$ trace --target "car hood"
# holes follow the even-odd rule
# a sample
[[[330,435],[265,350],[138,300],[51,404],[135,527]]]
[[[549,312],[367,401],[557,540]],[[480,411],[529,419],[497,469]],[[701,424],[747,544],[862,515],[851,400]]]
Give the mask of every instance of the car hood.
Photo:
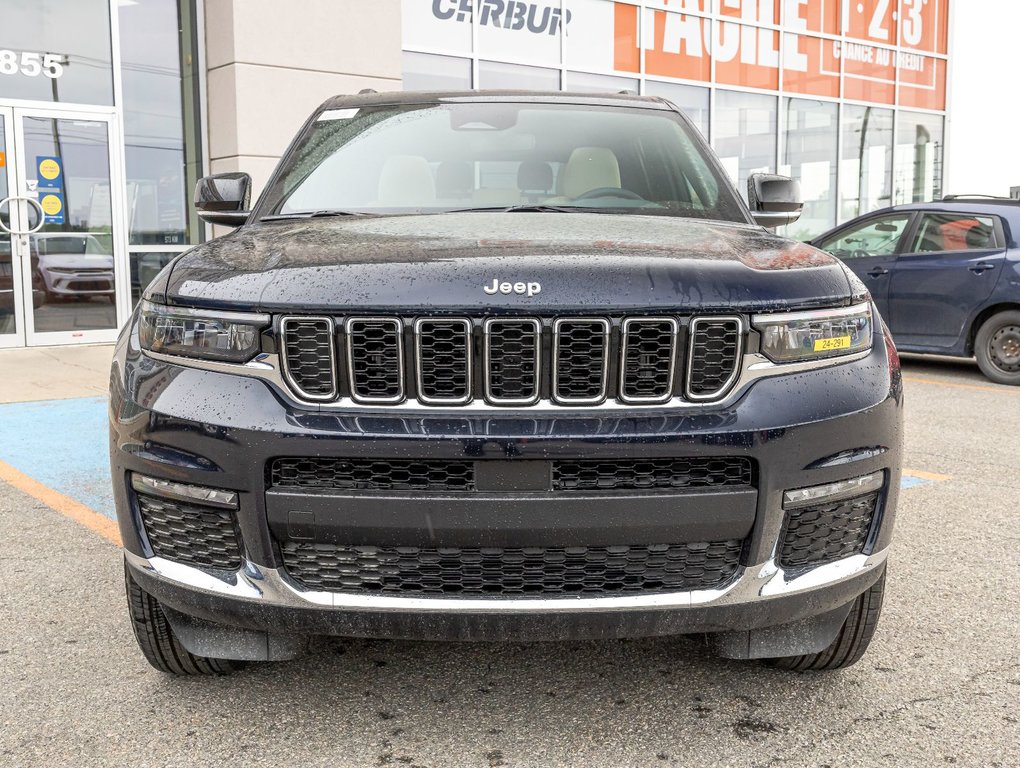
[[[758,227],[675,217],[574,213],[473,213],[402,216],[303,219],[254,224],[186,252],[175,264],[164,286],[167,303],[194,306],[278,310],[359,312],[405,310],[413,314],[426,307],[512,311],[653,308],[693,310],[768,310],[849,304],[851,291],[845,272],[836,259],[812,247],[776,236]],[[531,296],[484,292],[495,281],[539,283],[542,291]]]

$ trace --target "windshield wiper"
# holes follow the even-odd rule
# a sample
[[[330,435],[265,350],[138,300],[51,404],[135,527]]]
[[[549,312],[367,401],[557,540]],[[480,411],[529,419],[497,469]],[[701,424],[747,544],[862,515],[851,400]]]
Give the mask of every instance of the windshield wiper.
[[[298,212],[283,214],[278,214],[261,217],[260,221],[269,221],[310,218],[327,217],[352,217],[373,216],[378,215],[373,213],[336,209],[324,209],[324,210],[305,212]]]
[[[522,205],[479,207],[456,209],[446,212],[450,213],[473,212],[577,212],[588,212],[597,211],[600,209],[575,206],[561,206],[542,204],[520,204]]]

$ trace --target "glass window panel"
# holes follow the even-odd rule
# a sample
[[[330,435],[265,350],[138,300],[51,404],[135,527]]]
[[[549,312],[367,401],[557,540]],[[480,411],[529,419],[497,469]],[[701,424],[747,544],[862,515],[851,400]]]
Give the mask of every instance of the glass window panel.
[[[776,167],[777,121],[777,98],[773,96],[720,90],[716,93],[715,132],[715,148],[723,164],[741,195],[746,199],[748,175],[754,172],[774,172]]]
[[[186,152],[184,92],[182,88],[181,39],[177,0],[137,0],[119,6],[124,110],[125,149],[130,243],[135,244],[183,244],[189,241],[189,192],[195,181],[187,177],[192,152]]]
[[[840,173],[841,199],[839,220],[844,221],[865,213],[890,205],[892,197],[892,164],[893,114],[891,110],[853,105],[843,105],[843,146]]]
[[[646,80],[645,91],[647,95],[660,96],[669,100],[683,111],[694,123],[705,137],[709,137],[710,123],[710,93],[708,88],[651,80]]]
[[[611,93],[618,93],[627,89],[637,94],[639,90],[639,81],[634,78],[571,71],[567,72],[565,90],[576,92]]]
[[[130,252],[132,306],[138,303],[143,292],[166,264],[181,253],[178,251],[168,252]]]
[[[555,91],[560,89],[560,70],[488,61],[479,61],[479,87],[483,89],[512,89],[549,90]]]
[[[109,105],[113,104],[113,89],[109,2],[105,0],[32,0],[21,2],[3,2],[0,24],[0,97],[38,101]]]
[[[39,170],[48,159],[60,169],[50,185],[43,183],[45,176],[39,173],[40,201],[47,212],[44,227],[29,240],[33,267],[41,278],[44,291],[43,301],[34,307],[34,329],[38,332],[70,332],[116,328],[114,242],[109,150],[106,123],[86,120],[24,117],[25,154]],[[52,206],[47,206],[47,198],[52,198]]]
[[[907,252],[914,253],[932,253],[977,250],[987,250],[999,247],[996,234],[995,220],[989,216],[964,215],[945,213],[930,213],[922,216],[914,241]]]
[[[403,68],[403,90],[436,91],[434,90],[470,90],[472,86],[471,60],[463,58],[408,52],[404,52],[402,60]]]
[[[786,228],[784,234],[795,239],[807,240],[833,227],[836,222],[836,174],[838,155],[838,105],[834,103],[800,99],[788,98],[784,100],[786,128],[783,140],[783,162],[779,172],[799,180],[805,205],[801,218],[794,224]]]
[[[895,183],[895,204],[936,200],[942,198],[943,138],[943,128],[944,120],[942,116],[911,113],[901,111],[898,116]]]
[[[912,217],[911,213],[899,213],[886,216],[882,216],[859,223],[820,243],[819,247],[844,260],[860,258],[891,256],[896,254],[899,242]]]

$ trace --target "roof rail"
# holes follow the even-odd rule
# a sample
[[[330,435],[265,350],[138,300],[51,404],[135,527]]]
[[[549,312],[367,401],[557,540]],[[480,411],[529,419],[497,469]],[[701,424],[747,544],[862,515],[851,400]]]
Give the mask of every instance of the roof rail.
[[[942,202],[951,202],[961,200],[991,200],[996,201],[1019,202],[1014,198],[984,194],[960,194],[946,195],[942,198]]]

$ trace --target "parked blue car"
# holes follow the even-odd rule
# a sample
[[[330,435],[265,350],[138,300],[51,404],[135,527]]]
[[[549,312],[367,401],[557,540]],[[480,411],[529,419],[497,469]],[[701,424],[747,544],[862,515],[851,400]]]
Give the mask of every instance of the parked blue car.
[[[810,243],[840,258],[868,287],[901,351],[976,358],[983,373],[998,384],[1020,385],[1020,201],[994,198],[952,197],[939,202],[905,205],[879,210],[853,220],[814,239]]]

